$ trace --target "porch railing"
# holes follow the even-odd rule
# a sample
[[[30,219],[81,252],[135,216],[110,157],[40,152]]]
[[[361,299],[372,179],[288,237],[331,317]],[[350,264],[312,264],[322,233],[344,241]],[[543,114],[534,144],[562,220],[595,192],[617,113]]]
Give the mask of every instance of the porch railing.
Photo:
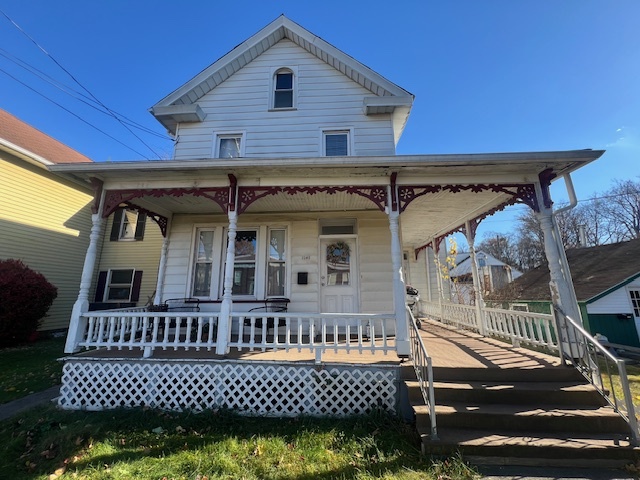
[[[359,353],[380,351],[385,354],[396,349],[390,339],[388,324],[395,321],[392,314],[324,314],[279,312],[256,315],[233,313],[232,318],[228,345],[239,350],[259,351],[297,349],[300,353],[303,349],[315,352],[316,361],[320,361],[323,352],[332,350],[336,352],[343,351],[347,353],[354,351]]]
[[[559,346],[563,363],[571,363],[592,384],[629,425],[632,435],[634,445],[637,445],[640,435],[633,398],[631,393],[624,360],[615,356],[575,321],[556,308],[554,310],[560,334]]]
[[[136,348],[143,349],[149,354],[151,349],[183,348],[187,350],[191,348],[198,350],[205,348],[209,350],[215,349],[217,345],[217,314],[205,312],[191,312],[185,313],[147,312],[143,309],[122,309],[90,312],[82,316],[86,323],[85,333],[78,346],[83,348],[132,349]]]
[[[421,311],[427,316],[457,327],[476,331],[480,331],[480,322],[483,322],[485,334],[503,338],[509,340],[515,347],[523,343],[548,349],[552,352],[558,352],[558,343],[554,319],[553,315],[491,308],[481,308],[482,318],[478,319],[477,310],[474,306],[444,302],[440,303],[421,301],[420,305]]]
[[[218,337],[218,314],[213,312],[147,312],[142,309],[121,309],[89,312],[82,316],[84,333],[77,346],[86,349],[96,348],[117,349],[143,349],[145,356],[150,356],[155,349],[199,349],[215,350],[221,340],[229,348],[253,351],[304,349],[315,352],[316,361],[320,361],[323,352],[328,350],[350,352],[383,352],[395,351],[395,344],[387,326],[395,323],[393,314],[324,314],[302,313],[263,313],[259,315],[250,315],[245,312],[231,313],[231,323],[226,340]]]
[[[435,408],[435,398],[433,380],[433,375],[432,360],[428,353],[421,336],[418,326],[411,309],[407,306],[407,313],[410,318],[410,336],[411,356],[419,387],[424,401],[429,410],[430,422],[430,432],[432,440],[437,440],[437,428]]]
[[[558,343],[554,319],[553,315],[491,308],[483,308],[482,311],[484,315],[485,329],[486,334],[502,337],[510,340],[514,346],[520,346],[521,343],[542,347],[554,352],[558,352]]]

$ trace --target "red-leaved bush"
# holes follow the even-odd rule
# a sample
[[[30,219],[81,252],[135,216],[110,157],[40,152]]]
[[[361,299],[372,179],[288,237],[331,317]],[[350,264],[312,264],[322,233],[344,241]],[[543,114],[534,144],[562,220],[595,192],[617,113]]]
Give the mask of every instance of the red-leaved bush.
[[[41,274],[31,269],[19,260],[9,259],[0,261],[0,347],[13,346],[25,342],[34,335],[41,321],[57,296],[57,288],[53,285]]]

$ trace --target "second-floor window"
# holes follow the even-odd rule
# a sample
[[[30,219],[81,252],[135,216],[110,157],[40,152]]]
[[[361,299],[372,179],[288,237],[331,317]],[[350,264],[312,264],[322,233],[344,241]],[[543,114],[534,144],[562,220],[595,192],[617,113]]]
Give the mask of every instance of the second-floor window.
[[[294,108],[294,77],[293,72],[287,69],[281,69],[276,72],[274,82],[275,86],[273,102],[273,109]]]
[[[143,240],[146,221],[146,214],[137,212],[137,211],[125,208],[119,208],[114,212],[113,221],[110,237],[110,241],[128,241]]]
[[[349,130],[343,131],[323,131],[323,152],[324,156],[347,156],[350,154],[349,149]]]

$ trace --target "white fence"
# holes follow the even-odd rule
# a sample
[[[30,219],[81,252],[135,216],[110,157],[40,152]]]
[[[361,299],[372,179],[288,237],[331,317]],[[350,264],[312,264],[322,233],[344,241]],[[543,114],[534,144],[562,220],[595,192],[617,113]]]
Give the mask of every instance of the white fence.
[[[486,334],[510,339],[515,346],[519,346],[520,343],[543,347],[553,351],[558,351],[558,337],[556,333],[555,323],[553,315],[489,308],[483,308]]]
[[[350,352],[381,352],[385,354],[396,349],[393,337],[395,320],[392,314],[344,314],[280,313],[263,313],[259,315],[250,315],[246,313],[231,313],[231,327],[225,330],[229,338],[221,339],[218,334],[218,314],[211,312],[148,312],[138,309],[136,311],[115,310],[90,312],[82,316],[84,323],[84,333],[77,346],[83,348],[130,349],[137,348],[143,350],[146,357],[150,356],[155,349],[215,350],[221,340],[228,353],[230,348],[253,351],[304,349],[315,352],[316,360],[320,362],[322,353],[328,350]]]
[[[456,304],[445,302],[439,303],[420,301],[420,310],[428,317],[440,320],[445,323],[461,328],[480,331],[481,321],[484,328],[484,334],[504,338],[511,341],[513,345],[527,344],[546,348],[553,352],[558,352],[558,336],[556,332],[555,323],[553,315],[491,308],[482,308],[480,320],[475,306]]]

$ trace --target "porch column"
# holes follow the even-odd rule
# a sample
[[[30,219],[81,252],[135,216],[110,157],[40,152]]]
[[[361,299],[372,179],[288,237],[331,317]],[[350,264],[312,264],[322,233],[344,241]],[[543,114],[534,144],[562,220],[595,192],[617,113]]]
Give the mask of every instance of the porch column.
[[[399,212],[391,209],[388,213],[390,225],[391,239],[391,250],[393,274],[393,287],[394,307],[396,322],[396,349],[398,356],[408,356],[410,352],[409,334],[408,315],[406,309],[406,290],[402,273],[402,251],[399,233]]]
[[[237,225],[237,212],[234,210],[229,210],[228,215],[229,221],[227,250],[224,277],[223,283],[224,287],[220,313],[219,313],[216,355],[226,355],[228,352],[228,344],[231,332],[230,328],[232,307],[233,307],[232,294],[235,253],[235,244]]]
[[[479,275],[476,254],[474,243],[475,239],[475,228],[472,230],[470,221],[465,221],[465,231],[470,253],[471,264],[472,268],[473,289],[474,291],[476,315],[479,333],[484,336],[485,334],[485,324],[483,312],[483,309],[485,305],[482,295],[482,290]]]
[[[161,252],[158,270],[157,282],[156,287],[156,294],[154,300],[154,304],[158,305],[162,303],[166,269],[167,254],[170,241],[169,242],[169,237],[171,225],[171,218],[168,218],[167,225],[161,248]]]
[[[538,183],[536,190],[539,206],[539,212],[535,213],[536,217],[540,223],[544,238],[545,254],[548,262],[548,266],[550,273],[550,280],[549,284],[552,304],[560,309],[568,316],[572,318],[578,323],[582,323],[581,315],[573,288],[572,281],[566,258],[566,254],[559,235],[554,215],[551,207],[544,204],[541,187]]]
[[[98,249],[98,241],[101,237],[104,220],[99,212],[92,214],[92,226],[90,236],[90,242],[85,256],[85,260],[81,277],[79,292],[78,297],[73,307],[64,352],[67,353],[73,353],[79,351],[78,343],[81,341],[86,327],[86,320],[82,318],[82,314],[86,313],[89,308],[89,291],[94,273]],[[102,211],[101,204],[98,212]]]
[[[432,239],[432,247],[434,258],[434,264],[436,268],[436,278],[438,290],[438,300],[440,312],[440,318],[443,323],[445,322],[444,313],[444,308],[443,304],[444,300],[444,289],[443,285],[442,272],[439,255],[439,247],[436,243],[436,239]]]

